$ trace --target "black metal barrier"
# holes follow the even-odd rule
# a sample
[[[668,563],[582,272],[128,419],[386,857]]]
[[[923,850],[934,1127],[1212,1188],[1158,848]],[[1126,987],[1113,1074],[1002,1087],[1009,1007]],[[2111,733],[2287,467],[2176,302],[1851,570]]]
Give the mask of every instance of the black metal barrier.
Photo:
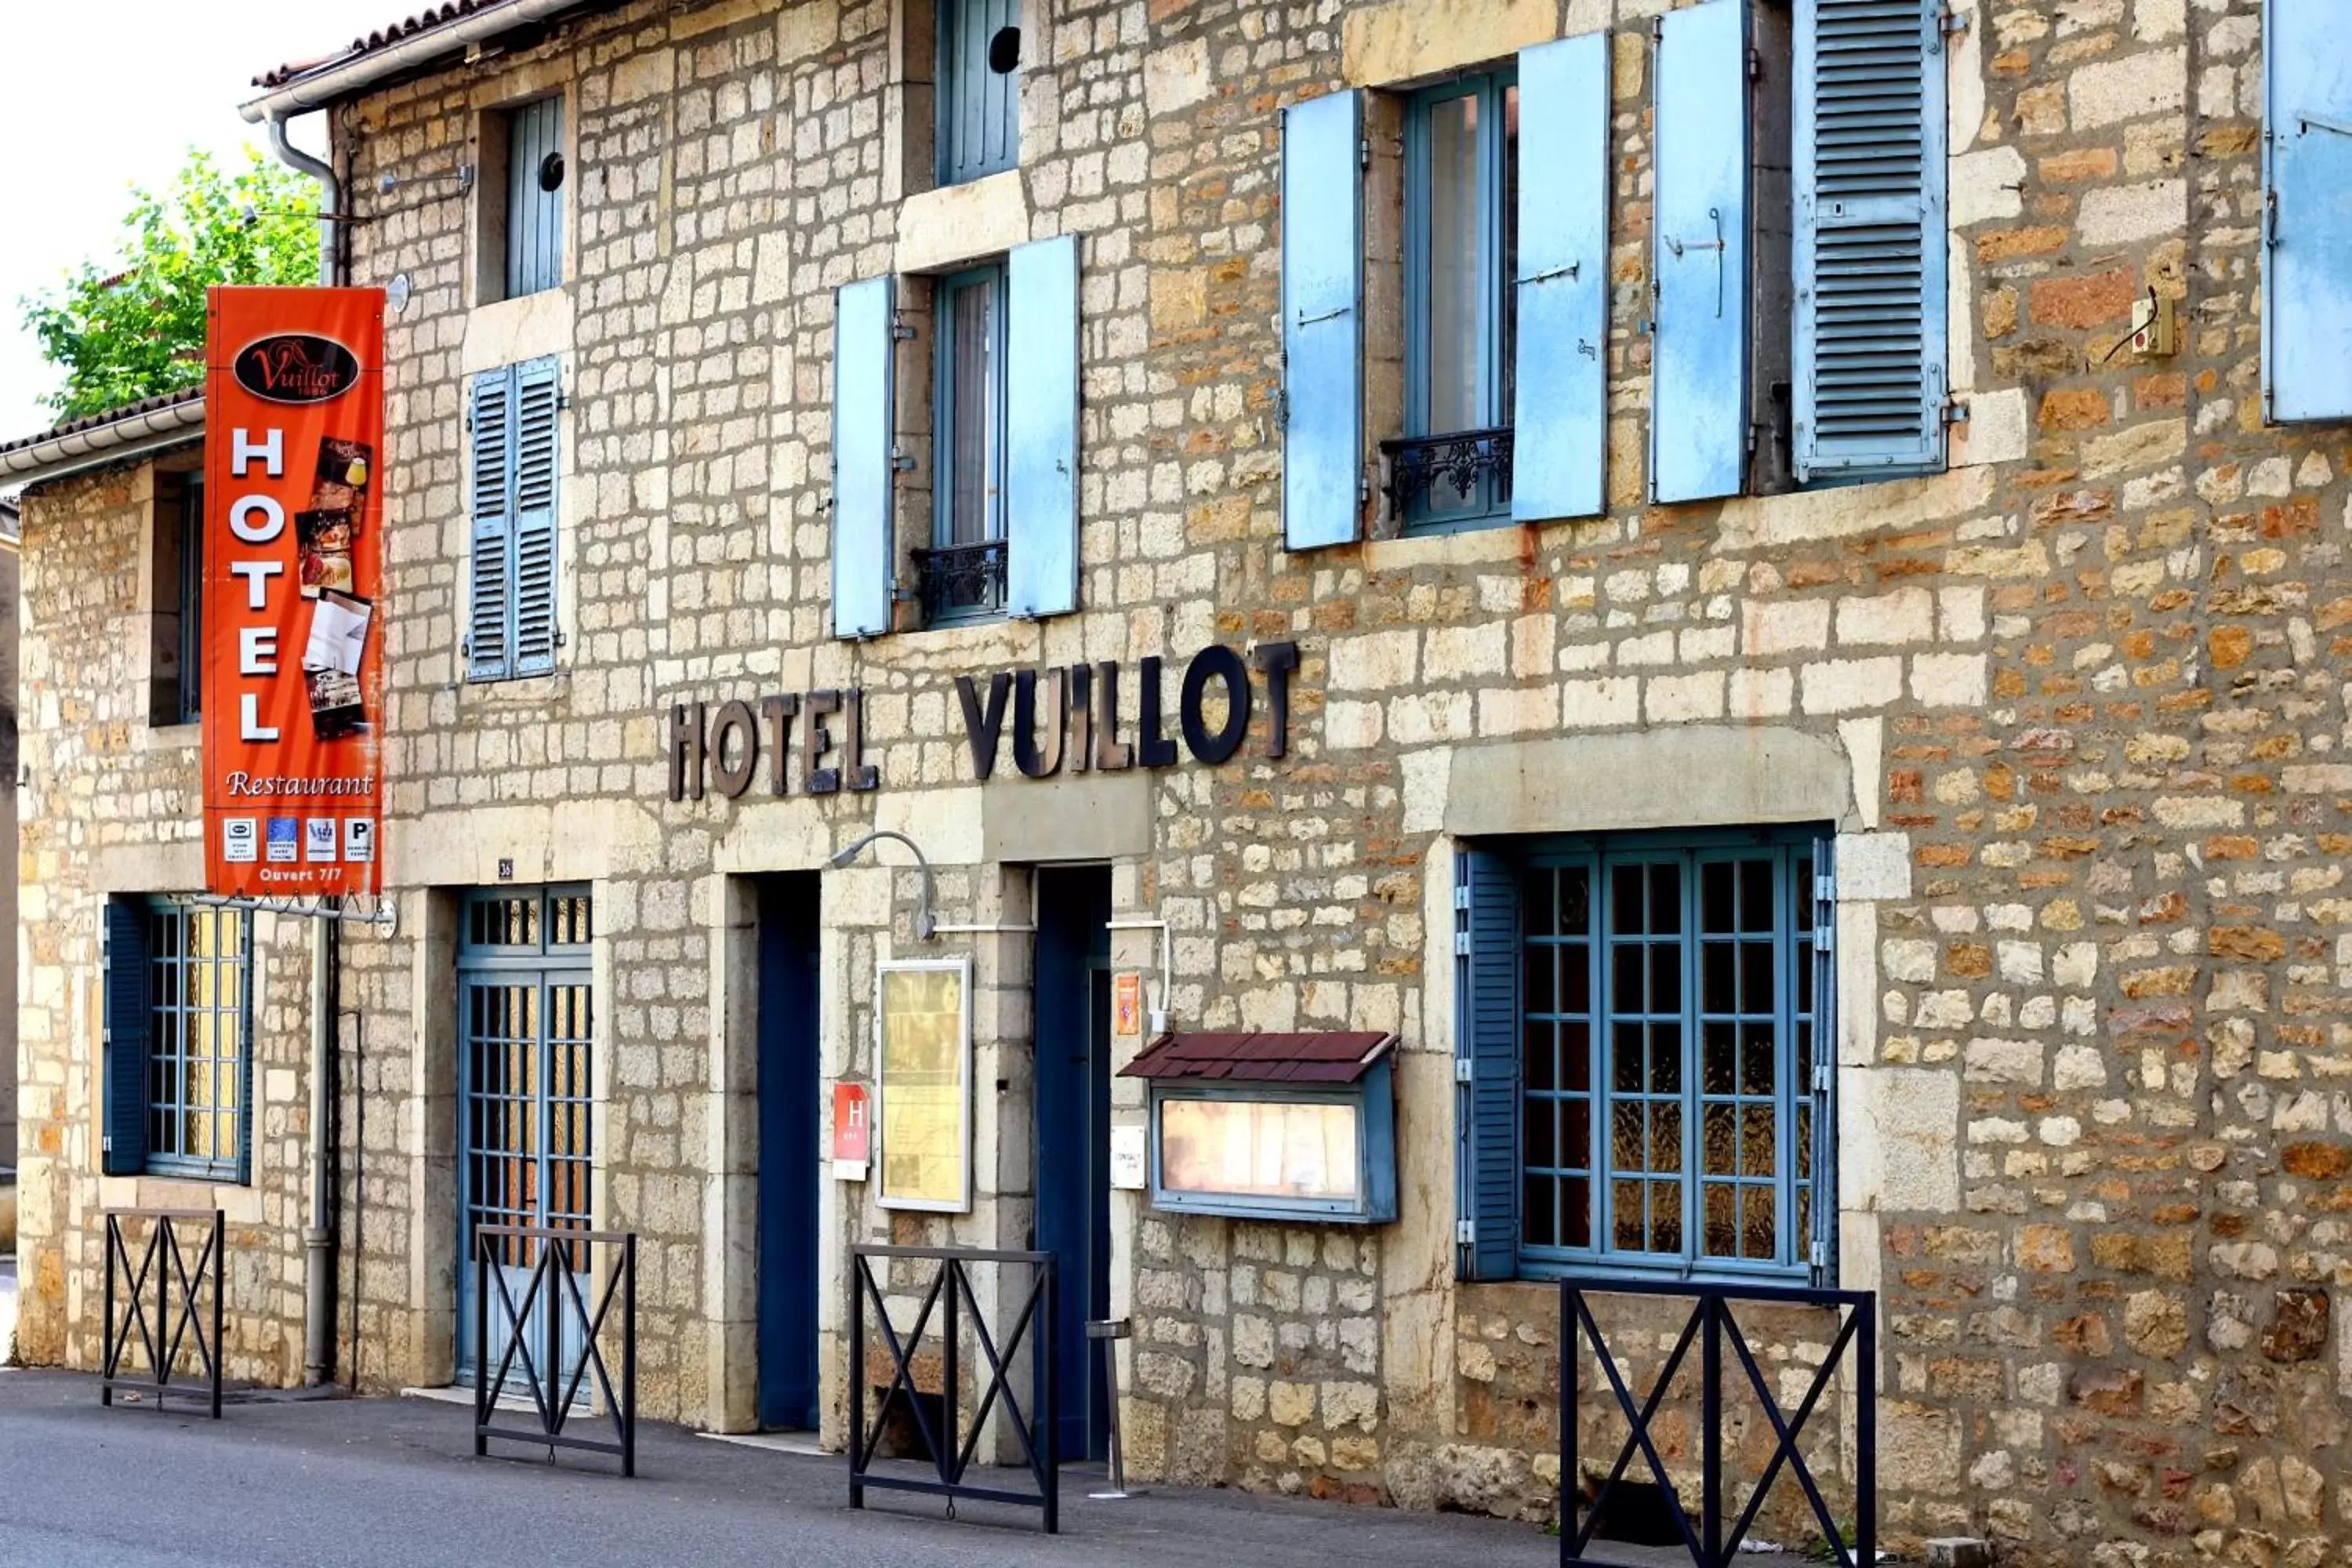
[[[636,1235],[525,1226],[483,1225],[476,1226],[474,1356],[476,1371],[475,1455],[486,1457],[492,1438],[530,1444],[572,1449],[618,1456],[624,1477],[635,1475],[637,1410]],[[580,1436],[566,1430],[590,1371],[614,1435],[610,1439]],[[500,1403],[519,1363],[538,1424],[534,1429],[499,1425]],[[602,1347],[604,1331],[616,1301],[620,1307],[621,1376],[616,1389]],[[584,1266],[601,1248],[607,1256],[600,1288],[596,1271]]]
[[[109,1210],[104,1215],[106,1228],[101,1404],[111,1406],[118,1387],[149,1393],[160,1410],[184,1349],[193,1349],[209,1396],[209,1415],[219,1420],[224,1399],[221,1366],[226,1230],[224,1211]],[[143,1380],[121,1375],[134,1333],[151,1375]],[[145,1245],[135,1266],[124,1228],[126,1221],[149,1223]],[[191,1270],[180,1227],[203,1226],[204,1241]],[[209,1283],[209,1310],[199,1307]]]
[[[853,1247],[849,1289],[850,1347],[849,1498],[851,1508],[863,1509],[868,1486],[947,1497],[950,1517],[959,1498],[1039,1508],[1045,1532],[1058,1533],[1057,1379],[1055,1257],[1050,1252],[860,1246]],[[978,1445],[999,1400],[1037,1489],[1028,1492],[967,1481]],[[1000,1349],[974,1294],[970,1269],[989,1265],[1030,1269],[1029,1282]],[[893,1326],[886,1304],[888,1267],[893,1262],[936,1263],[910,1330],[902,1337]],[[879,1473],[873,1466],[893,1413],[910,1415],[933,1475]],[[870,1427],[867,1421],[868,1304],[892,1363],[892,1376]],[[963,1419],[960,1328],[966,1314],[987,1374],[969,1419]],[[1033,1395],[1025,1411],[1011,1380],[1025,1340],[1034,1355]],[[937,1318],[938,1394],[924,1394],[919,1371]],[[936,1396],[938,1419],[926,1406]]]
[[[1608,1500],[1638,1451],[1646,1462],[1664,1511],[1695,1568],[1729,1568],[1785,1465],[1793,1473],[1839,1568],[1863,1568],[1876,1562],[1876,1447],[1877,1352],[1874,1292],[1767,1287],[1716,1288],[1680,1282],[1644,1283],[1570,1279],[1562,1281],[1561,1562],[1594,1568],[1628,1568],[1587,1553],[1606,1514]],[[1836,1333],[1793,1414],[1783,1412],[1735,1315],[1736,1306],[1829,1308],[1843,1314]],[[1694,1299],[1695,1304],[1647,1394],[1637,1399],[1590,1307],[1589,1297],[1611,1295]],[[1797,1443],[1842,1368],[1852,1377],[1854,1396],[1854,1505],[1849,1529],[1840,1525]],[[1651,1426],[1695,1341],[1699,1344],[1701,1515],[1694,1525],[1653,1437]],[[1754,1491],[1734,1515],[1727,1510],[1725,1496],[1724,1348],[1727,1343],[1776,1442]],[[1582,1488],[1579,1467],[1580,1352],[1587,1342],[1630,1434],[1605,1479],[1588,1500],[1580,1525],[1575,1510]],[[1657,1319],[1644,1315],[1642,1332],[1653,1333]],[[1835,1427],[1840,1420],[1833,1399],[1826,1425]]]

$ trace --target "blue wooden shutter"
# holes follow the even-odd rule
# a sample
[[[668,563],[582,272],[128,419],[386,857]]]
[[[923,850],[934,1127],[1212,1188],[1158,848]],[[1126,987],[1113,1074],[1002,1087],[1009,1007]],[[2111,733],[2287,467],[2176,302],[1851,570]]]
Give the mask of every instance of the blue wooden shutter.
[[[520,365],[515,371],[514,552],[515,577],[513,641],[515,674],[521,676],[551,672],[562,639],[557,618],[558,421],[560,385],[557,362],[550,357]]]
[[[148,911],[144,900],[114,898],[104,904],[103,954],[105,974],[103,1035],[105,1101],[102,1110],[101,1171],[108,1174],[134,1174],[144,1170],[147,1157],[147,1081],[152,1028],[150,960],[147,937]]]
[[[550,155],[562,153],[562,98],[551,97],[517,107],[507,113],[509,137],[506,296],[518,297],[556,287],[562,280],[563,237],[562,184],[551,191],[542,187],[541,170]]]
[[[1812,1081],[1802,1088],[1810,1091],[1811,1110],[1811,1164],[1812,1198],[1810,1234],[1802,1239],[1809,1247],[1811,1282],[1820,1287],[1834,1286],[1837,1277],[1836,1080],[1839,1058],[1838,1040],[1836,931],[1837,910],[1832,839],[1825,835],[1815,841],[1812,858],[1814,887],[1797,889],[1798,897],[1813,899],[1812,1002]]]
[[[2267,222],[2263,300],[2264,374],[2268,417],[2278,422],[2352,418],[2352,73],[2344,68],[2347,13],[2339,0],[2269,0],[2265,26]]]
[[[835,340],[833,607],[835,636],[848,638],[881,635],[890,630],[895,561],[893,525],[896,469],[893,437],[895,331],[894,280],[887,276],[845,286],[836,291]]]
[[[1519,521],[1596,515],[1603,510],[1608,417],[1607,397],[1610,75],[1607,37],[1597,32],[1524,50],[1519,56],[1519,139],[1518,231],[1512,512]]]
[[[1651,453],[1653,498],[1664,503],[1734,495],[1742,489],[1748,428],[1747,319],[1748,230],[1747,0],[1710,0],[1657,18],[1654,125],[1655,133],[1654,375]]]
[[[1285,543],[1294,551],[1346,542],[1358,538],[1362,439],[1360,102],[1351,90],[1300,102],[1285,110],[1282,132],[1281,226]]]
[[[1488,850],[1468,849],[1456,856],[1456,1047],[1459,1059],[1458,1124],[1459,1275],[1465,1279],[1507,1279],[1517,1273],[1520,1176],[1519,1149],[1520,926],[1517,874],[1510,862]]]
[[[939,0],[937,21],[938,179],[943,186],[1015,167],[1019,161],[1020,71],[998,72],[990,62],[991,45],[1001,29],[1021,27],[1020,0]],[[1026,56],[1028,34],[1023,33],[1022,55]]]
[[[1811,0],[1798,9],[1793,121],[1795,216],[1794,458],[1799,479],[1941,468],[1947,370],[1945,79],[1938,5],[1933,0]]]
[[[503,679],[513,673],[512,626],[514,597],[513,537],[514,405],[514,366],[478,374],[473,380],[470,417],[471,537],[467,629],[464,644],[468,680]]]
[[[1015,247],[1009,257],[1007,438],[1007,611],[1018,618],[1066,614],[1076,607],[1078,581],[1079,261],[1076,237],[1066,236]]]

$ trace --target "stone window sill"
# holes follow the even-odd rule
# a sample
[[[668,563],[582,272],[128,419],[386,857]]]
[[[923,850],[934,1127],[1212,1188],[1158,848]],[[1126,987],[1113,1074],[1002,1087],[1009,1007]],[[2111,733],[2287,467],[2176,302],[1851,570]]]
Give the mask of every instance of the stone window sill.
[[[101,1207],[112,1209],[222,1210],[230,1225],[258,1226],[263,1220],[263,1196],[256,1186],[173,1177],[141,1175],[100,1177],[99,1193]]]

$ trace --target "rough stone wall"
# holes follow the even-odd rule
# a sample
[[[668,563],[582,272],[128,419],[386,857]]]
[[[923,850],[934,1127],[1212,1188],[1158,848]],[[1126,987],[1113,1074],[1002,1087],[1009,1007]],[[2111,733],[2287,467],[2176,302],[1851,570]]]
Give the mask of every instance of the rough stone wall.
[[[307,922],[257,916],[254,931],[252,1183],[242,1186],[171,1179],[100,1176],[103,907],[108,895],[202,890],[196,727],[150,727],[146,618],[154,604],[147,555],[156,486],[152,464],[131,464],[28,489],[24,503],[21,756],[26,773],[18,851],[23,873],[19,1028],[26,1070],[21,1097],[19,1353],[27,1363],[95,1368],[100,1359],[106,1207],[224,1208],[228,1217],[224,1375],[278,1386],[300,1380],[310,970]]]
[[[941,909],[1017,924],[1026,886],[986,854],[1024,781],[970,782],[950,675],[1285,637],[1302,644],[1291,756],[1151,776],[1149,843],[1116,855],[1118,907],[1171,921],[1180,1025],[1398,1028],[1402,1220],[1371,1234],[1149,1215],[1120,1194],[1115,1301],[1139,1320],[1127,1373],[1137,1467],[1154,1476],[1538,1513],[1553,1495],[1559,1332],[1549,1289],[1452,1282],[1450,851],[1462,837],[1761,820],[1832,821],[1839,837],[1842,1279],[1885,1293],[1884,1491],[1897,1536],[1990,1531],[2024,1563],[2319,1563],[2352,1535],[2333,1481],[2347,1391],[2327,1298],[2342,1265],[2344,856],[2341,652],[2347,457],[2339,431],[2265,429],[2258,397],[2260,9],[2254,0],[1969,5],[1951,55],[1954,466],[1942,477],[1674,509],[1646,507],[1649,1],[1250,5],[1226,0],[1065,0],[1034,21],[1020,173],[961,192],[923,192],[891,4],[638,5],[568,25],[538,47],[370,97],[341,116],[355,183],[455,172],[478,108],[565,84],[577,135],[572,279],[558,298],[470,310],[464,203],[416,181],[353,239],[355,279],[415,286],[391,332],[392,879],[405,890],[402,931],[347,944],[367,1111],[361,1363],[371,1384],[446,1373],[450,1127],[445,888],[588,879],[599,923],[600,1219],[645,1232],[648,1413],[740,1423],[742,1175],[738,877],[818,864],[873,820],[912,830],[942,866]],[[1392,85],[1606,24],[1613,30],[1616,210],[1609,516],[1293,555],[1279,547],[1277,110],[1339,84]],[[1048,622],[828,640],[831,289],[1066,230],[1083,237],[1083,613]],[[552,346],[567,355],[564,669],[498,688],[460,681],[462,374]],[[668,804],[658,715],[669,702],[855,684],[866,689],[879,796]],[[967,1220],[886,1219],[845,1188],[827,1194],[831,1238],[1019,1242],[1028,1221],[1026,945],[1001,932],[934,945],[977,960],[980,1205]],[[912,952],[913,877],[865,865],[826,877],[826,1075],[867,1078],[875,960]],[[2115,347],[2147,289],[2182,305],[2182,353],[2146,363]],[[1393,220],[1374,206],[1371,355],[1394,343]],[[59,966],[27,1020],[94,971],[29,889],[26,916]],[[928,434],[908,418],[908,542],[928,517]],[[1120,934],[1119,963],[1153,969],[1149,942]]]

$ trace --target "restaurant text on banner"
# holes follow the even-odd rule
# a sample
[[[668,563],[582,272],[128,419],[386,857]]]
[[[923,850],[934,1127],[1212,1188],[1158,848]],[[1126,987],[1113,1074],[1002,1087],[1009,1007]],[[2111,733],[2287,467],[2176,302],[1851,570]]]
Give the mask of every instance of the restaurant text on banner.
[[[381,890],[381,759],[384,696],[381,591],[383,299],[381,289],[222,288],[210,290],[206,395],[203,742],[207,889],[217,895],[269,897],[371,894]]]

